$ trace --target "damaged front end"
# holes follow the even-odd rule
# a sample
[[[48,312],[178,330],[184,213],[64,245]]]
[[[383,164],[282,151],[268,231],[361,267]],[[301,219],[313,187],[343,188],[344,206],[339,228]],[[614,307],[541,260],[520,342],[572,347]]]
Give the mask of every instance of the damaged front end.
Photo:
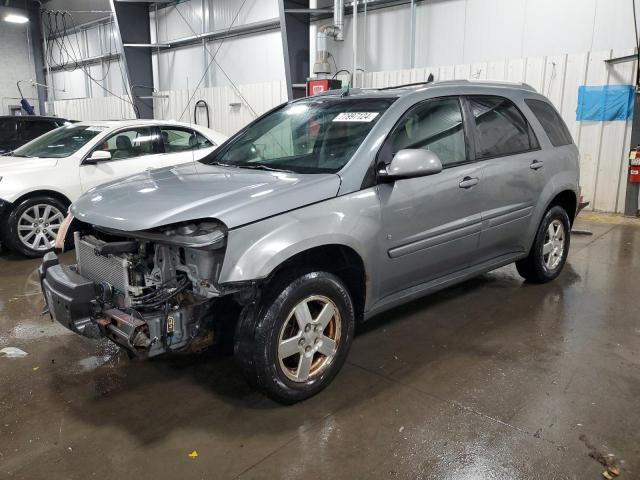
[[[218,222],[206,220],[198,222],[188,222],[151,231],[125,232],[86,225],[74,234],[76,264],[68,266],[61,265],[56,254],[52,252],[45,255],[40,270],[40,278],[47,307],[52,318],[76,333],[91,338],[106,337],[127,350],[132,356],[149,357],[172,351],[199,351],[214,343],[216,330],[228,309],[223,300],[242,290],[242,286],[222,289],[217,283],[224,257],[226,242],[226,228]]]

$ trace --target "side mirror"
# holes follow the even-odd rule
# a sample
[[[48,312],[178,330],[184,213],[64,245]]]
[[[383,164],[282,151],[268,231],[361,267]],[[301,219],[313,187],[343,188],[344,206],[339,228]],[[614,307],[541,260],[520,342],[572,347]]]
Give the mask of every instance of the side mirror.
[[[436,174],[442,171],[442,164],[437,154],[429,150],[419,149],[404,149],[397,152],[389,165],[379,171],[378,174],[381,179],[391,181],[399,179],[406,179]]]
[[[102,161],[107,161],[112,159],[111,153],[109,151],[101,150],[97,150],[92,153],[90,157],[86,158],[83,163],[85,164],[92,165],[96,164]]]

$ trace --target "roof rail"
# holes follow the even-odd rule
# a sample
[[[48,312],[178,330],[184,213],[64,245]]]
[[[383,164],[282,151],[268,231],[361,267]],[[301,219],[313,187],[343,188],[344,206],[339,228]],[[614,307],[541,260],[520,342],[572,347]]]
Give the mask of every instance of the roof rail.
[[[535,88],[528,84],[524,82],[499,81],[493,80],[479,80],[459,79],[454,80],[446,80],[435,82],[439,85],[457,85],[464,84],[475,85],[473,84],[489,86],[508,87],[519,87],[526,90],[537,92]]]
[[[408,87],[415,86],[417,86],[429,84],[434,82],[434,78],[433,74],[429,74],[429,76],[427,80],[422,82],[418,82],[398,85],[394,86],[378,88],[377,90],[383,91],[384,90],[389,90]]]

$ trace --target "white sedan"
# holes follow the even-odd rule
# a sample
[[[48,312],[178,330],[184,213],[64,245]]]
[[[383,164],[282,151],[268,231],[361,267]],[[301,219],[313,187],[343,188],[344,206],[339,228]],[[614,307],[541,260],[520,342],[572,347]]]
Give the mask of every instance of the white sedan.
[[[82,122],[61,127],[45,134],[15,150],[9,155],[0,157],[0,241],[15,252],[34,257],[39,256],[53,247],[56,235],[64,219],[68,206],[87,190],[108,181],[156,168],[200,160],[217,148],[228,137],[205,127],[176,122],[152,120],[134,120],[130,121]]]

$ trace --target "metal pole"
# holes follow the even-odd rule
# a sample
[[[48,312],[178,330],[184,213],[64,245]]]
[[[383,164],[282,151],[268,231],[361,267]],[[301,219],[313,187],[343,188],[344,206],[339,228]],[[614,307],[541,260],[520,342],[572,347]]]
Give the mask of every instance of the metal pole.
[[[624,216],[638,216],[638,198],[640,191],[640,184],[627,181],[626,193],[625,197]],[[630,146],[633,149],[640,144],[640,94],[635,93],[634,114],[632,124]],[[628,169],[628,164],[624,166]]]
[[[363,76],[362,84],[364,87],[364,75],[366,71],[367,49],[367,37],[368,33],[367,28],[367,5],[369,0],[363,0],[364,6],[364,21],[363,28],[364,26],[363,37],[363,58],[362,62]]]
[[[416,0],[411,0],[410,11],[410,68],[415,68],[415,43],[416,37],[415,33],[416,27]]]
[[[201,33],[205,34],[208,28],[206,25],[206,19],[208,16],[208,8],[207,11],[207,16],[205,16],[205,0],[201,0],[201,14],[202,18],[201,27]],[[203,68],[207,69],[208,60],[206,44],[206,39],[203,38],[202,43],[202,52]],[[206,75],[204,81],[204,88],[209,87],[210,84],[209,79],[209,75]]]
[[[357,85],[357,61],[358,39],[358,31],[357,27],[358,17],[358,0],[354,0],[353,3],[353,63],[352,78],[351,85],[355,88]]]
[[[47,91],[47,101],[55,102],[55,86],[49,63],[49,56],[48,47],[47,32],[44,24],[44,20],[41,18],[42,35],[44,46],[45,63],[47,72],[47,82],[51,87],[51,99],[49,99],[48,88]],[[45,114],[42,111],[41,114]]]

